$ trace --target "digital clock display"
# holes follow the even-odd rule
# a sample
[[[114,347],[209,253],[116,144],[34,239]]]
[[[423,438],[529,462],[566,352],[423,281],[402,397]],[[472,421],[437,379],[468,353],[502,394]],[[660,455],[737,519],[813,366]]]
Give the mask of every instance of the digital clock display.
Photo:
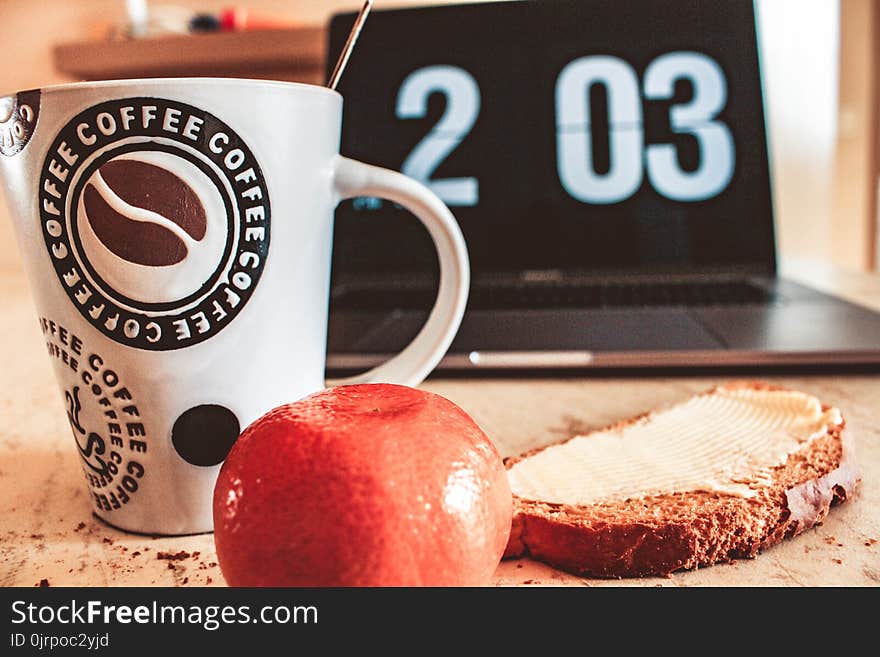
[[[772,209],[754,11],[751,1],[543,0],[462,5],[375,12],[368,21],[339,88],[345,99],[342,154],[398,170],[425,183],[449,205],[463,229],[476,275],[527,269],[692,271],[739,265],[758,272],[773,269]],[[334,274],[431,271],[435,258],[430,240],[412,216],[388,201],[366,198],[344,203],[337,212]],[[330,62],[342,47],[354,17],[346,14],[331,21]]]

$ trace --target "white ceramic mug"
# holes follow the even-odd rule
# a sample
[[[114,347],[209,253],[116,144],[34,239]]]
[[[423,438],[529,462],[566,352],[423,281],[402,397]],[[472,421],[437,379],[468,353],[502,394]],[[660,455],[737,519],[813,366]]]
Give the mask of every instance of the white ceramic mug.
[[[387,198],[410,209],[431,233],[439,255],[441,274],[437,302],[423,330],[405,350],[381,366],[345,383],[386,381],[416,386],[438,364],[459,327],[466,301],[470,273],[464,240],[452,214],[428,188],[400,174],[339,156],[343,97],[323,87],[277,82],[199,78],[76,83],[20,93],[0,99],[0,171],[45,338],[86,475],[95,514],[115,527],[144,533],[185,534],[212,530],[211,495],[218,470],[239,431],[266,411],[323,388],[334,208],[340,200],[361,195]]]

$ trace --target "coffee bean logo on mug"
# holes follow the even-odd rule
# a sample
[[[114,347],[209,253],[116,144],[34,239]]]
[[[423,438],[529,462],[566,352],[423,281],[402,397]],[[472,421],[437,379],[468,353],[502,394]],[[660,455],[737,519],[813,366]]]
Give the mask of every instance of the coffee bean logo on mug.
[[[252,296],[263,270],[270,243],[270,202],[265,180],[253,153],[235,131],[215,116],[188,104],[155,98],[128,98],[101,103],[79,113],[63,127],[45,157],[39,184],[39,203],[43,235],[52,263],[67,296],[89,323],[118,343],[148,350],[174,350],[207,340],[229,324]]]

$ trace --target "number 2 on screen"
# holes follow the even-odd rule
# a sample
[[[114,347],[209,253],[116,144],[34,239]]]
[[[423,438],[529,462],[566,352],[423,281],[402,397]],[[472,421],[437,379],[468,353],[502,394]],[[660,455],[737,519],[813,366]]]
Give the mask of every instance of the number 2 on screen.
[[[479,184],[475,177],[432,179],[432,175],[440,165],[459,145],[471,131],[479,115],[480,109],[480,93],[479,86],[470,73],[460,68],[451,66],[432,66],[416,70],[405,79],[398,94],[396,110],[397,116],[402,119],[424,118],[428,111],[428,97],[437,91],[446,96],[446,109],[440,120],[412,151],[401,166],[403,173],[424,183],[449,206],[476,206],[479,199]]]
[[[725,74],[712,58],[697,52],[674,52],[657,57],[645,70],[643,96],[649,100],[666,100],[672,97],[676,80],[689,79],[694,90],[691,101],[670,108],[670,125],[673,132],[693,136],[699,144],[700,158],[697,168],[691,172],[681,169],[674,144],[652,144],[645,146],[639,83],[636,73],[626,61],[612,56],[588,56],[572,61],[561,72],[556,83],[557,170],[561,184],[570,196],[587,204],[607,204],[625,201],[640,188],[646,169],[650,185],[664,197],[678,201],[697,202],[715,197],[729,185],[735,165],[735,146],[729,128],[716,118],[728,102]],[[475,206],[479,200],[479,183],[476,177],[432,179],[434,172],[470,133],[479,115],[481,99],[479,87],[471,74],[456,66],[431,66],[413,71],[402,84],[397,98],[398,119],[425,118],[429,95],[440,92],[446,96],[446,109],[440,120],[405,159],[402,168],[404,173],[425,183],[449,206]],[[589,90],[595,84],[604,85],[608,99],[610,167],[606,173],[597,173],[593,161],[590,119]]]

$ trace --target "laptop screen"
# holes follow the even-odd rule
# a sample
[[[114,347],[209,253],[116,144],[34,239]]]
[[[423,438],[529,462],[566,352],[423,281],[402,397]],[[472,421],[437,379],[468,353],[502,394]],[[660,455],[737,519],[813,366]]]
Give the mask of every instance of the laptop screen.
[[[429,185],[452,209],[466,237],[474,276],[537,270],[596,272],[644,271],[685,273],[723,269],[770,273],[775,267],[772,207],[754,12],[751,0],[670,2],[666,0],[546,0],[531,2],[500,2],[372,12],[339,86],[345,102],[341,152],[346,156],[405,172]],[[394,204],[377,198],[344,202],[337,210],[333,268],[336,280],[370,273],[404,275],[436,272],[436,258],[429,238],[416,219]],[[328,68],[332,66],[349,33],[355,14],[344,14],[331,20]]]

